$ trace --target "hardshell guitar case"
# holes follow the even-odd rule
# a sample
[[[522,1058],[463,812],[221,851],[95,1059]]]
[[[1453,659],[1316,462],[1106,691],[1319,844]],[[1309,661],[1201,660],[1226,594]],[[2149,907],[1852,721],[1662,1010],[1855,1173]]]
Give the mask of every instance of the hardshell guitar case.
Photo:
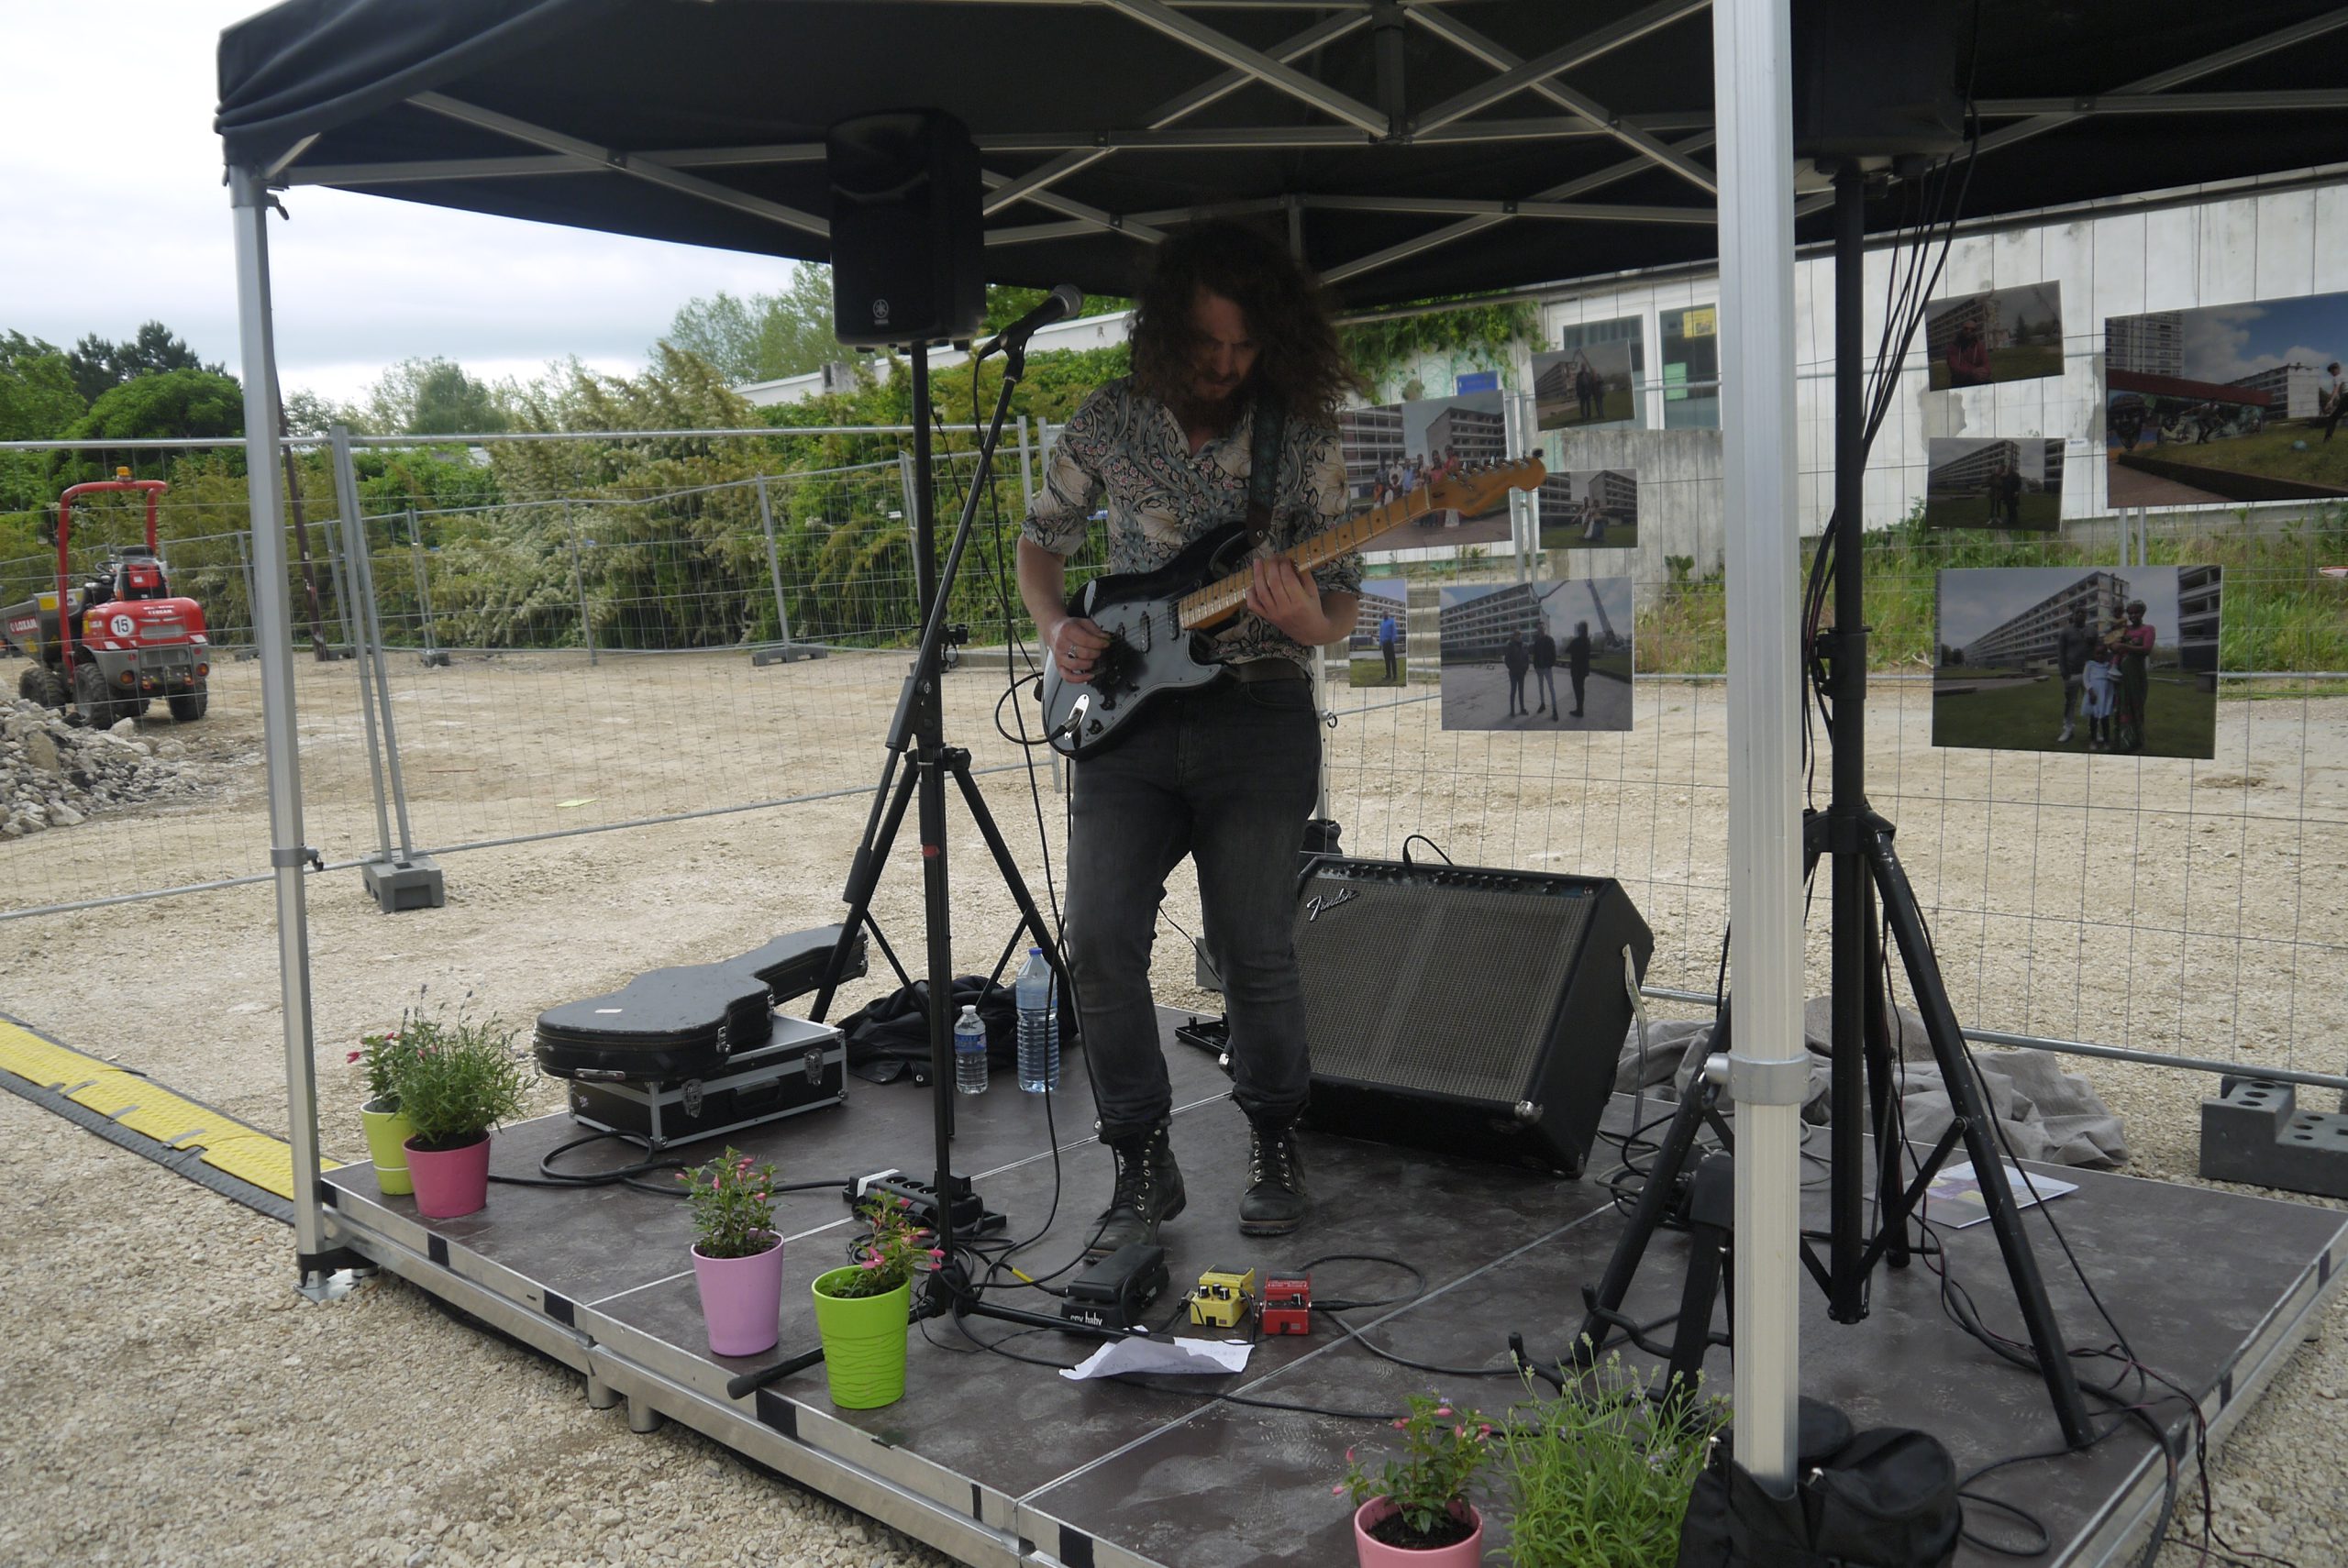
[[[541,1070],[554,1077],[611,1081],[656,1081],[708,1077],[723,1070],[733,1054],[765,1044],[773,1030],[770,988],[766,980],[728,964],[658,968],[634,979],[615,992],[558,1006],[537,1016],[533,1053]]]

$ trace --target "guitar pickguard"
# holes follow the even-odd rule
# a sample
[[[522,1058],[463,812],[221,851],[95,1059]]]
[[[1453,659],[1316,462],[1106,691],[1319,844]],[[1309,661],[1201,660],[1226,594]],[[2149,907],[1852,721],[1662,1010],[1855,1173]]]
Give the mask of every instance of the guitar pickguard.
[[[1055,749],[1079,758],[1113,744],[1148,701],[1164,692],[1200,688],[1215,679],[1224,667],[1213,657],[1207,637],[1182,630],[1173,598],[1095,602],[1097,583],[1079,594],[1076,610],[1093,621],[1110,639],[1088,683],[1062,681],[1055,668],[1047,673],[1044,685],[1045,721]]]

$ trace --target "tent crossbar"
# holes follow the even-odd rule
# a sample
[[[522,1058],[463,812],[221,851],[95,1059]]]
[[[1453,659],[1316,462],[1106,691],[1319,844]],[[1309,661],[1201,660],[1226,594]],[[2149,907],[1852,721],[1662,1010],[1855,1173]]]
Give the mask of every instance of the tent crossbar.
[[[1999,118],[2061,115],[2086,116],[2198,114],[2348,109],[2348,89],[2324,88],[2235,92],[2178,93],[2121,93],[2067,97],[2039,97],[1983,100],[1976,105],[1984,117]]]
[[[1158,0],[1103,0],[1104,4],[1138,23],[1186,45],[1267,85],[1373,135],[1385,136],[1393,130],[1385,114],[1266,53],[1244,44]]]
[[[1512,52],[1448,14],[1429,8],[1411,13],[1421,26],[1480,62],[1501,72],[1496,82],[1509,82],[1529,68],[1533,72],[1501,95],[1529,90],[1713,196],[1718,193],[1713,173],[1651,132],[1640,128],[1589,96],[1554,79],[1556,75],[1708,7],[1711,0],[1662,0],[1611,28],[1555,51],[1529,66]],[[1456,99],[1422,117],[1422,123],[1440,127],[1458,118],[1464,111],[1453,107],[1462,100]]]
[[[1110,149],[1102,147],[1067,152],[1036,169],[996,187],[986,199],[982,213],[989,217],[1109,155]],[[1158,105],[1145,118],[1147,130],[1164,130],[1229,95],[1255,79],[1246,72],[1234,68]],[[1366,13],[1331,17],[1281,42],[1270,51],[1270,58],[1286,66],[1360,27],[1368,20]]]
[[[1308,209],[1451,215],[1479,215],[1591,221],[1677,224],[1712,226],[1718,220],[1715,207],[1434,198],[1307,194],[1294,198]]]
[[[710,203],[820,237],[828,237],[827,221],[782,204],[744,193],[643,157],[592,144],[579,138],[432,91],[413,95],[407,102],[449,118],[558,153],[600,160],[613,171]]]

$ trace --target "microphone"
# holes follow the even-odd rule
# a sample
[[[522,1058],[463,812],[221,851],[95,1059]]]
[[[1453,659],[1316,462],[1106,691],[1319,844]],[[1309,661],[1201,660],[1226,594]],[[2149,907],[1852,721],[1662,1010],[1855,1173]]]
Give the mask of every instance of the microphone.
[[[980,358],[1012,344],[1023,346],[1033,334],[1044,326],[1076,315],[1081,307],[1084,293],[1074,284],[1063,283],[1055,287],[1042,303],[1003,329],[979,349],[975,358]]]

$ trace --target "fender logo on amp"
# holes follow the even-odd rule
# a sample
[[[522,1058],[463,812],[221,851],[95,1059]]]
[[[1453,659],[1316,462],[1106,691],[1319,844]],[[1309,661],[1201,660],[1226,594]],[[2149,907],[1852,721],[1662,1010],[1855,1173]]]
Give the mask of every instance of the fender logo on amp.
[[[1307,902],[1307,922],[1316,921],[1322,914],[1357,899],[1360,895],[1358,889],[1347,888],[1334,892],[1317,895]]]

